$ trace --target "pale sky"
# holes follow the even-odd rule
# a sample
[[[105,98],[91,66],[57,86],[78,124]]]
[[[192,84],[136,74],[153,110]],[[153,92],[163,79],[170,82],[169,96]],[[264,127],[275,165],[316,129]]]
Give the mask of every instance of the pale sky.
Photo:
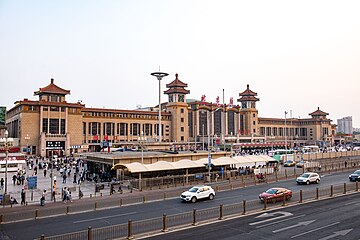
[[[222,101],[222,89],[224,89],[226,104],[232,96],[235,102],[248,83],[260,99],[257,105],[260,117],[284,118],[284,111],[292,112],[293,117],[307,118],[318,107],[329,114],[335,125],[340,117],[353,116],[353,127],[360,127],[360,93],[360,1],[337,1],[323,0],[282,1],[198,0],[100,0],[96,1],[84,0],[46,0],[40,1],[0,0],[0,106],[13,107],[14,101],[25,99],[38,100],[32,93],[50,83],[50,78],[54,78],[57,85],[72,92],[66,99],[72,103],[81,100],[88,107],[124,109],[136,109],[137,104],[144,107],[157,105],[158,101],[158,81],[149,73],[160,70],[170,74],[162,80],[162,93],[165,89],[165,85],[175,79],[175,74],[179,73],[179,79],[188,84],[189,94],[187,99],[200,99],[204,93],[207,101],[215,102],[218,95]],[[162,95],[163,101],[167,101],[167,96]]]

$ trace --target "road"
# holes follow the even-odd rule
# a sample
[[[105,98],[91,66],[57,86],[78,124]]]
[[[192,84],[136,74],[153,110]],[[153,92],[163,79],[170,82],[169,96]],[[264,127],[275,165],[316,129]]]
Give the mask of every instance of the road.
[[[358,222],[360,211],[357,207],[359,206],[359,194],[353,194],[332,199],[329,199],[285,208],[229,220],[219,221],[213,224],[209,224],[196,227],[191,227],[185,230],[163,233],[157,236],[145,238],[152,240],[161,240],[170,239],[175,240],[190,239],[194,236],[201,236],[205,239],[211,240],[220,239],[230,240],[237,239],[248,240],[271,239],[283,240],[295,239],[311,239],[324,240],[339,239],[350,240],[359,239],[360,233],[359,223]]]
[[[0,231],[11,239],[30,239],[37,238],[42,234],[49,236],[84,230],[89,226],[96,228],[125,223],[130,219],[134,221],[147,219],[161,216],[165,212],[169,215],[192,211],[193,208],[202,209],[219,206],[221,204],[225,205],[242,202],[242,200],[252,200],[257,199],[259,193],[264,191],[271,187],[279,186],[291,189],[297,193],[300,189],[304,190],[315,189],[316,187],[323,188],[342,183],[348,182],[348,174],[354,171],[346,172],[322,176],[320,184],[304,185],[297,185],[294,180],[283,181],[277,183],[263,184],[245,188],[237,189],[229,191],[218,192],[214,200],[210,200],[200,201],[194,204],[190,203],[183,203],[177,199],[171,199],[164,201],[151,202],[144,204],[130,205],[119,208],[115,208],[82,213],[71,214],[64,216],[60,216],[29,221],[18,222],[0,225]]]

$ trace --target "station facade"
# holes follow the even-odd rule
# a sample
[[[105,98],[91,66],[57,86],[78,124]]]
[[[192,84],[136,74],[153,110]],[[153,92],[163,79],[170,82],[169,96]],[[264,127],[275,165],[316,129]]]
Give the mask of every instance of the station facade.
[[[98,151],[102,143],[107,142],[119,147],[129,145],[143,144],[167,148],[177,145],[189,146],[207,144],[266,143],[274,143],[285,142],[289,147],[296,145],[322,144],[326,145],[333,144],[336,128],[327,117],[328,113],[318,109],[310,114],[309,118],[303,119],[293,118],[289,119],[269,118],[259,117],[256,104],[259,99],[256,92],[251,91],[249,85],[243,92],[239,93],[238,104],[223,104],[207,102],[204,97],[200,100],[188,100],[187,96],[190,92],[186,83],[182,82],[177,73],[173,81],[166,85],[167,89],[164,93],[168,96],[167,102],[161,103],[161,144],[158,140],[159,121],[158,116],[159,106],[150,107],[145,110],[127,110],[96,108],[88,108],[80,102],[70,103],[66,101],[66,96],[71,92],[60,87],[51,79],[50,84],[33,93],[39,98],[35,100],[25,99],[15,102],[15,106],[8,110],[6,116],[6,126],[9,132],[9,137],[18,139],[20,149],[25,150],[29,154],[49,157],[54,155],[67,156],[74,153]]]

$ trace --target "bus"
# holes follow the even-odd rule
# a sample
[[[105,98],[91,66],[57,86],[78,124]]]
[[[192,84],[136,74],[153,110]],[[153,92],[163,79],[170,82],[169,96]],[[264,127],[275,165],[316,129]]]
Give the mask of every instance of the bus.
[[[2,153],[0,153],[0,172],[5,172],[7,168],[8,173],[9,172],[16,172],[25,168],[26,167],[26,163],[25,156],[21,153],[9,153],[8,156],[7,166],[6,163],[6,154]]]
[[[295,151],[291,149],[279,149],[275,150],[272,150],[268,152],[268,155],[273,158],[279,163],[281,163],[281,164],[286,161],[290,160],[294,161],[294,157]]]

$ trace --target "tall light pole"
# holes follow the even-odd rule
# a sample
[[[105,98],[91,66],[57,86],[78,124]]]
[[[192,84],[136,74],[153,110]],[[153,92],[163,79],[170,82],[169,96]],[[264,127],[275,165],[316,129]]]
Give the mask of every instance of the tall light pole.
[[[204,134],[205,136],[204,127],[204,123],[202,126],[202,134],[203,132],[202,136],[203,134],[202,139],[202,150],[204,151],[205,150],[204,147],[204,136],[205,138]],[[208,132],[208,134],[209,134],[209,133]]]
[[[212,181],[211,180],[211,165],[212,163],[211,164],[212,159],[211,161],[210,143],[210,113],[208,110],[207,115],[207,128],[208,144],[208,182]],[[219,110],[221,109],[219,108],[217,108],[214,112],[218,111]]]
[[[162,136],[161,131],[162,133],[161,126],[161,81],[163,77],[165,77],[169,75],[168,73],[158,72],[155,72],[151,73],[151,75],[156,77],[159,82],[159,113],[158,117],[159,119],[159,125],[158,134],[159,136],[158,141],[161,142],[161,138]]]
[[[207,115],[208,113],[207,122],[207,130],[208,134],[207,132],[208,138],[208,147],[207,145],[208,151],[208,182],[211,182],[211,160],[210,143],[210,115],[208,110]]]
[[[141,151],[141,162],[143,165],[144,161],[143,163],[144,158],[143,153],[144,144],[146,141],[147,140],[145,136],[144,138],[144,134],[142,130],[140,137],[138,139],[139,145],[140,143]]]
[[[287,150],[287,133],[286,129],[287,127],[286,122],[287,118],[286,117],[288,112],[286,110],[285,112],[285,127],[284,131],[285,141],[285,150]]]
[[[5,186],[4,197],[7,193],[7,185],[8,179],[7,175],[8,169],[8,130],[5,130],[5,162],[6,160],[5,165]]]

